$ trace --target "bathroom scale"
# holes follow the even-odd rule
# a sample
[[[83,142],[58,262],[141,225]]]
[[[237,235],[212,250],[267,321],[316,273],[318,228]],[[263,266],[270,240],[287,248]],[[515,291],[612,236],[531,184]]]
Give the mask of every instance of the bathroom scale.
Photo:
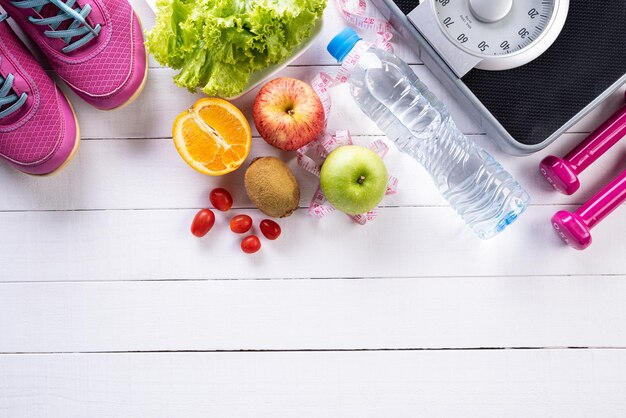
[[[514,154],[528,154],[543,149],[619,88],[626,80],[626,1],[599,2],[576,0],[372,0],[399,33],[416,51],[426,66],[432,71],[473,118],[504,150]]]

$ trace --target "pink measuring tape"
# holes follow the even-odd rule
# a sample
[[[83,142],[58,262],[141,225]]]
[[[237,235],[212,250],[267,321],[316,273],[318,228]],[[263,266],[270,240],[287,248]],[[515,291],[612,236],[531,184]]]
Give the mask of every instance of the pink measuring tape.
[[[376,42],[376,46],[389,51],[394,50],[389,42],[392,37],[392,28],[390,24],[387,20],[374,18],[366,16],[367,4],[366,0],[336,0],[336,4],[346,21],[357,28],[378,34],[378,38]]]
[[[324,159],[337,147],[354,144],[348,130],[339,130],[333,135],[325,133],[312,142],[297,150],[297,161],[300,167],[318,177]],[[327,120],[331,108],[330,89],[348,81],[350,73],[354,68],[364,53],[372,45],[365,42],[359,42],[343,61],[336,75],[332,76],[324,72],[319,73],[313,80],[311,84],[323,104],[326,120]],[[391,51],[392,47],[389,42],[392,36],[390,24],[385,20],[373,18],[365,16],[367,5],[364,0],[353,2],[346,0],[337,0],[337,5],[347,21],[358,28],[374,32],[379,34],[375,45],[380,48]],[[313,217],[321,218],[331,213],[336,209],[327,200],[318,185],[307,212]],[[383,159],[388,151],[388,146],[380,138],[367,145]],[[377,217],[377,208],[367,213],[353,216],[348,215],[354,222],[363,225]],[[398,180],[395,176],[389,175],[386,195],[395,194],[397,190]],[[316,160],[307,154],[314,151],[320,162],[316,162]],[[348,3],[357,3],[355,8]]]
[[[348,130],[339,130],[335,135],[325,134],[320,138],[304,146],[297,151],[297,161],[300,167],[313,174],[319,177],[320,173],[321,163],[316,163],[315,160],[306,154],[313,149],[321,159],[325,159],[334,149],[341,146],[354,144]],[[312,216],[318,218],[322,218],[333,212],[335,209],[327,200],[319,186],[316,191],[309,206],[308,213]],[[388,151],[388,146],[380,139],[372,142],[367,147],[376,153],[383,159]],[[377,216],[376,208],[367,213],[353,216],[348,215],[353,221],[362,225],[373,219]],[[397,191],[398,179],[389,174],[386,195],[395,194]]]

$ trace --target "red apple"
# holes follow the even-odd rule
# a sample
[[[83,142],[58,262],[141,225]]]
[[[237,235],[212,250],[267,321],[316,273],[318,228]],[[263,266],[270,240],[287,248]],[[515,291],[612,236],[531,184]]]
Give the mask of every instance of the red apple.
[[[262,138],[271,145],[283,150],[295,150],[309,143],[322,133],[325,127],[324,109],[320,99],[310,85],[297,79],[282,77],[272,80],[263,86],[256,97],[253,108],[253,114],[254,122]]]

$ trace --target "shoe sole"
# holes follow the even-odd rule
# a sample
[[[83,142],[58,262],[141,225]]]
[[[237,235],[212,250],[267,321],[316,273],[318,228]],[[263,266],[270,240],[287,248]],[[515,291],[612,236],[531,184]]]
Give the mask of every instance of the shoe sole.
[[[70,163],[74,158],[80,146],[81,137],[80,136],[80,128],[75,111],[71,103],[67,98],[63,92],[59,90],[63,95],[66,99],[69,105],[73,115],[76,127],[76,134],[75,143],[73,148],[70,154],[66,160],[56,169],[50,173],[42,174],[35,174],[25,173],[32,176],[37,177],[47,177],[55,175],[59,173],[65,169]]]
[[[142,82],[136,92],[125,102],[119,106],[111,109],[105,109],[105,111],[112,111],[119,110],[124,108],[132,103],[140,96],[144,89],[148,79],[148,73],[149,67],[148,58],[148,53],[144,43],[143,47],[146,55],[146,66]],[[139,22],[140,30],[143,35],[143,28],[141,20],[138,15],[134,12],[136,17]]]

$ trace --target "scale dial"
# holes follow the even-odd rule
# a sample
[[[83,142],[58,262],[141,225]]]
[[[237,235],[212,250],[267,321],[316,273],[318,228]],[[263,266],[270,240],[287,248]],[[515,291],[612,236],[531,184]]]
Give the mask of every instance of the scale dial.
[[[434,9],[440,28],[451,43],[465,52],[481,59],[476,68],[488,70],[503,70],[517,67],[532,61],[548,49],[556,39],[564,25],[569,7],[569,0],[429,0],[434,2]]]

